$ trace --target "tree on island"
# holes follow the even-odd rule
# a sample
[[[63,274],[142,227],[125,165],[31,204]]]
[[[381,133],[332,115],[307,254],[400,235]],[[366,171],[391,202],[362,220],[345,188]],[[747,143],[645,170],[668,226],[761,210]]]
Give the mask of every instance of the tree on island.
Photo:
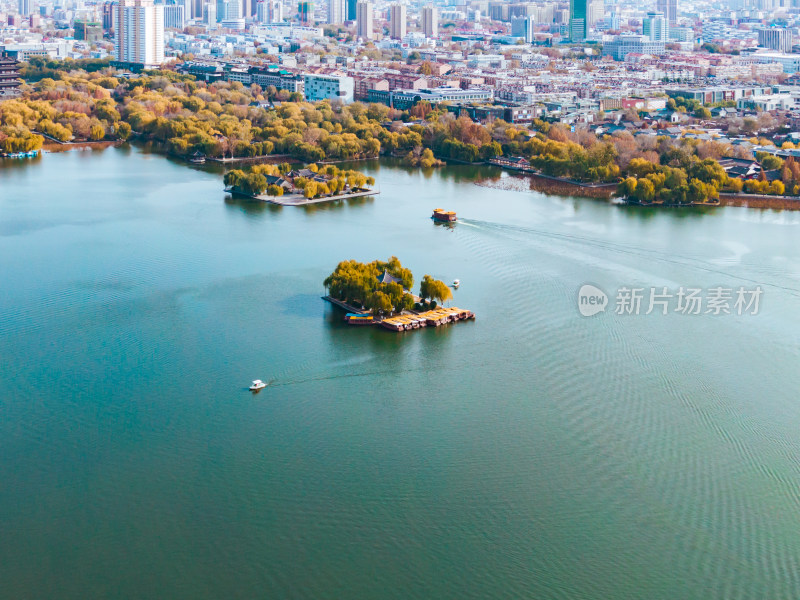
[[[426,274],[423,278],[420,284],[420,297],[424,299],[431,298],[429,299],[437,300],[442,303],[448,300],[452,299],[452,291],[445,283],[440,280],[437,280]]]
[[[414,303],[412,295],[406,291],[413,285],[413,276],[410,270],[403,267],[397,257],[392,257],[387,261],[374,261],[365,264],[352,260],[340,262],[334,271],[324,282],[330,296],[344,302],[371,310],[377,316],[410,309]]]

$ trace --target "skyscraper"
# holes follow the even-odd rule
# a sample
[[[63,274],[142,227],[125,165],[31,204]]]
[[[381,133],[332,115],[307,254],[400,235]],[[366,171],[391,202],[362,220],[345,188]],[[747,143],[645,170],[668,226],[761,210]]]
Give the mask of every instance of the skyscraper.
[[[511,21],[511,31],[512,37],[521,38],[527,43],[531,43],[533,41],[534,21],[534,16],[523,16],[521,17],[513,17]]]
[[[656,11],[647,12],[647,16],[643,21],[643,34],[648,37],[651,41],[660,41],[667,42],[669,37],[669,27],[664,14]]]
[[[147,68],[156,67],[164,62],[164,4],[155,5],[153,0],[119,0],[114,9],[115,52],[117,60],[121,62],[141,65]]]
[[[346,19],[346,0],[328,0],[328,23],[333,24],[342,24]]]
[[[313,20],[314,9],[311,1],[305,0],[298,3],[298,18],[302,25],[309,25]]]
[[[366,0],[360,0],[357,4],[357,13],[356,17],[357,23],[357,36],[365,40],[369,40],[373,39],[373,3]]]
[[[32,0],[18,0],[18,11],[21,16],[28,16],[32,14],[34,9],[34,4]]]
[[[678,12],[677,7],[678,4],[677,0],[657,0],[656,5],[656,10],[663,13],[667,19],[668,25],[677,25]]]
[[[433,6],[427,6],[422,8],[421,15],[421,25],[423,34],[429,38],[434,38],[438,37],[438,10]]]
[[[570,0],[570,12],[569,33],[571,41],[583,41],[587,38],[589,26],[588,20],[589,16],[589,8],[590,0]]]
[[[283,21],[283,6],[281,0],[261,0],[256,3],[257,5],[256,20],[260,23],[277,23]]]
[[[357,17],[357,0],[346,0],[346,21],[355,21]]]
[[[406,37],[406,20],[407,22],[406,6],[401,4],[393,4],[390,8],[390,37],[394,39],[401,40]]]

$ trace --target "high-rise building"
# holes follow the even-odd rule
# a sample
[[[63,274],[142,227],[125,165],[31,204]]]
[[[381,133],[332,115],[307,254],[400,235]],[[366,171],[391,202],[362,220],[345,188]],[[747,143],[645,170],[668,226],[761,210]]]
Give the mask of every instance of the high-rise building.
[[[169,4],[164,6],[164,28],[181,29],[185,26],[185,6],[182,4]]]
[[[217,23],[216,12],[216,4],[210,2],[206,2],[203,7],[203,22],[207,25],[211,25]]]
[[[86,21],[75,19],[73,25],[75,39],[85,41],[92,43],[97,43],[102,41],[103,36],[101,24],[100,22]]]
[[[432,6],[424,6],[421,11],[421,25],[423,34],[429,38],[434,38],[438,37],[438,11],[436,7]]]
[[[306,0],[298,3],[298,18],[301,24],[305,25],[309,25],[313,21],[313,17],[314,11],[312,2]]]
[[[522,39],[527,43],[531,43],[533,41],[533,37],[535,17],[533,16],[526,16],[522,17],[513,17],[511,21],[511,36]]]
[[[793,40],[791,31],[787,29],[774,27],[775,28],[766,28],[758,30],[758,45],[762,47],[786,53],[790,53],[792,49]]]
[[[346,21],[355,21],[357,17],[357,4],[358,0],[346,0]]]
[[[112,2],[104,2],[102,9],[102,23],[103,29],[110,32],[113,28],[114,6]]]
[[[647,13],[647,17],[643,21],[643,34],[648,37],[651,41],[662,41],[667,42],[669,38],[669,28],[668,23],[664,14],[660,12],[653,11]]]
[[[370,40],[374,38],[373,29],[373,3],[366,0],[359,0],[357,4],[357,13],[356,17],[357,25],[356,30],[357,28],[356,36],[366,40]]]
[[[187,15],[187,18],[198,20],[202,20],[204,15],[204,0],[191,0],[191,15]]]
[[[589,8],[590,0],[570,0],[570,11],[569,36],[571,41],[583,41],[587,38],[589,26],[588,22],[589,16]]]
[[[390,37],[394,39],[401,40],[406,37],[406,23],[407,21],[406,6],[401,4],[393,4],[390,8]]]
[[[283,21],[283,6],[281,0],[260,0],[257,4],[256,20],[260,23],[277,23]]]
[[[678,12],[677,8],[678,4],[678,0],[657,0],[656,5],[656,10],[664,14],[667,20],[669,25],[673,25],[677,24]]]
[[[328,23],[333,24],[342,24],[346,19],[346,0],[328,0]]]
[[[114,9],[114,26],[115,36],[114,41],[116,58],[119,62],[141,65],[147,68],[156,67],[164,63],[164,4],[157,5],[151,0],[119,0]]]
[[[18,0],[18,11],[21,16],[28,16],[32,14],[34,10],[34,5],[33,0]]]
[[[229,20],[242,18],[243,15],[241,14],[242,8],[241,0],[216,0],[216,21],[219,23],[225,20]]]

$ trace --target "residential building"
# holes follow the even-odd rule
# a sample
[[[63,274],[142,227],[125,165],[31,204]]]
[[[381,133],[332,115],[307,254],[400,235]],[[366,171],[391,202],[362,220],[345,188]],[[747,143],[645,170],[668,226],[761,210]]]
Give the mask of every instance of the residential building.
[[[328,0],[328,24],[342,24],[346,19],[346,0]]]
[[[393,4],[390,8],[390,36],[392,39],[401,40],[406,37],[406,25],[407,19],[406,10],[406,6],[401,4]]]
[[[373,31],[373,3],[365,0],[359,0],[357,4],[357,13],[356,18],[357,24],[356,31],[356,35],[364,40],[372,40],[374,36]]]
[[[21,16],[27,16],[31,15],[34,11],[34,4],[33,0],[18,0],[18,11]]]
[[[304,92],[304,79],[302,75],[297,75],[283,69],[251,67],[250,71],[252,82],[259,85],[265,90],[272,85],[278,90],[286,90],[290,92]]]
[[[311,102],[327,99],[336,100],[346,103],[354,102],[354,80],[352,77],[340,75],[320,75],[306,74],[304,77],[304,93],[307,100]]]
[[[181,29],[185,26],[185,7],[181,4],[169,4],[164,6],[164,28]]]
[[[120,62],[141,66],[147,68],[156,67],[164,63],[164,5],[157,5],[151,0],[119,0],[115,7],[114,16],[114,27],[115,35],[114,42],[116,59]]]
[[[438,37],[438,9],[433,6],[424,6],[421,11],[421,27],[424,35],[429,38],[434,38]]]

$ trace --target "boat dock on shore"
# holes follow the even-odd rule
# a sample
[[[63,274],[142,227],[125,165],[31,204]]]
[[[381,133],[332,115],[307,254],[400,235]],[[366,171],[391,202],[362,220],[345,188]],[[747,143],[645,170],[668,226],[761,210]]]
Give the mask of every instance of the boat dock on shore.
[[[475,314],[471,311],[454,307],[449,308],[439,308],[432,310],[419,313],[403,314],[397,316],[384,319],[379,322],[381,326],[392,331],[400,332],[429,326],[434,327],[464,320],[475,320]]]
[[[347,314],[344,319],[349,325],[379,325],[391,331],[399,332],[426,327],[437,327],[446,324],[475,319],[475,314],[471,311],[455,307],[440,307],[432,310],[421,312],[409,311],[399,315],[384,318],[372,317],[368,311],[360,310],[344,302],[329,296],[322,296],[323,299],[345,310]]]

